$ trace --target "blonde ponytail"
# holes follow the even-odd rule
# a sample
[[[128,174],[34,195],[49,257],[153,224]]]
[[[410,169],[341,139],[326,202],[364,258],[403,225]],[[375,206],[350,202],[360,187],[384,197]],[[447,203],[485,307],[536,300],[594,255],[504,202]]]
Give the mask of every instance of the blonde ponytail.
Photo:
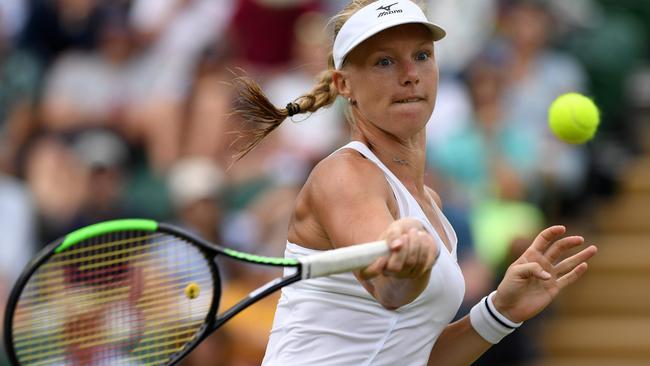
[[[333,67],[320,74],[320,82],[308,93],[297,98],[284,108],[278,108],[272,104],[257,82],[245,76],[235,78],[232,83],[237,93],[235,104],[234,113],[245,121],[256,125],[252,129],[240,132],[240,136],[249,140],[234,156],[236,162],[241,159],[258,145],[261,141],[278,127],[289,117],[300,113],[315,112],[321,108],[333,104],[338,94],[333,84]]]

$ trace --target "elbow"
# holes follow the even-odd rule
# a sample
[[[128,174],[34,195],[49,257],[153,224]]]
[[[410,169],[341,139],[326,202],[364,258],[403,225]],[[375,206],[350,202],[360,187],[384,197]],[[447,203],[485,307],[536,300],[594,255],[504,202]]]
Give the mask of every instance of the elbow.
[[[385,309],[393,311],[397,310],[402,307],[412,302],[416,298],[405,298],[385,297],[377,298],[377,300]]]
[[[382,306],[388,310],[397,310],[402,307],[409,304],[418,298],[426,286],[426,282],[422,287],[420,283],[418,287],[409,286],[409,283],[402,283],[401,286],[380,286],[374,287],[373,296]]]
[[[423,276],[424,281],[402,280],[380,276],[371,281],[363,281],[361,282],[373,297],[385,308],[392,311],[397,310],[403,306],[407,305],[417,299],[426,287],[428,283],[428,277]]]
[[[392,311],[398,310],[402,305],[399,305],[380,301],[380,304],[386,309]]]

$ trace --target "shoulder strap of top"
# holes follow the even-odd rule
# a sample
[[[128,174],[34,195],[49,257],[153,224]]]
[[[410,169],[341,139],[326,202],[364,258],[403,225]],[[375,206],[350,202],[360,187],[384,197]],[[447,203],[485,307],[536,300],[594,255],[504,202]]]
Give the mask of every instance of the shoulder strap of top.
[[[416,217],[419,216],[422,222],[433,235],[438,236],[438,234],[433,227],[417,202],[403,184],[385,164],[363,143],[359,141],[352,141],[336,151],[348,148],[356,150],[377,165],[384,173],[388,182],[392,189],[400,210],[400,217],[412,216],[413,210],[417,212]],[[452,241],[452,253],[455,254],[456,248],[456,236],[448,221],[433,199],[431,202],[437,215],[441,217],[445,233],[448,239]]]
[[[361,142],[357,141],[352,141],[340,149],[349,148],[354,149],[363,155],[374,163],[389,177],[393,180],[399,183],[400,188],[405,189],[397,177],[385,165],[366,145]]]
[[[355,150],[374,163],[384,174],[397,202],[399,211],[399,217],[407,217],[409,210],[408,200],[405,196],[404,187],[399,180],[379,159],[366,145],[359,141],[352,141],[335,151],[336,152],[347,148]]]

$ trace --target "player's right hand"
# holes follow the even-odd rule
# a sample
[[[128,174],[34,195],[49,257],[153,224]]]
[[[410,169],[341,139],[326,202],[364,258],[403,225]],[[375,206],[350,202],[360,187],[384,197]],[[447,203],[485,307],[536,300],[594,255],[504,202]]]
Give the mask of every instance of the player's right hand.
[[[439,249],[430,233],[425,230],[421,222],[413,218],[404,218],[394,222],[389,226],[381,237],[381,239],[386,240],[391,251],[389,256],[380,258],[361,272],[362,278],[369,279],[381,275],[403,279],[420,277],[431,270],[437,257]]]

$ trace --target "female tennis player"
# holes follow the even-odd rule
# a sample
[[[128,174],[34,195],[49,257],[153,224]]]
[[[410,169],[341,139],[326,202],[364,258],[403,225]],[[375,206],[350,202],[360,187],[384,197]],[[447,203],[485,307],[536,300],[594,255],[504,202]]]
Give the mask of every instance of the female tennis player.
[[[238,79],[237,84],[240,94],[238,112],[244,119],[265,124],[263,128],[253,131],[251,143],[241,151],[240,158],[289,116],[317,110],[331,104],[338,95],[349,100],[349,117],[352,127],[351,142],[320,162],[311,173],[299,195],[289,228],[285,256],[296,258],[335,248],[381,239],[387,240],[392,252],[361,271],[305,281],[283,289],[263,365],[469,365],[491,346],[545,308],[564,287],[576,281],[587,269],[586,261],[597,252],[593,245],[563,260],[569,249],[583,244],[584,238],[576,236],[564,237],[565,227],[555,225],[541,232],[521,257],[512,264],[497,289],[473,307],[468,316],[450,324],[460,305],[464,292],[464,281],[456,259],[457,239],[453,229],[440,210],[440,199],[434,191],[424,185],[425,163],[425,126],[434,109],[439,72],[434,57],[434,42],[444,37],[445,32],[428,20],[419,6],[408,0],[355,0],[333,19],[335,36],[330,66],[312,92],[279,109],[271,104],[257,85],[251,79]]]

